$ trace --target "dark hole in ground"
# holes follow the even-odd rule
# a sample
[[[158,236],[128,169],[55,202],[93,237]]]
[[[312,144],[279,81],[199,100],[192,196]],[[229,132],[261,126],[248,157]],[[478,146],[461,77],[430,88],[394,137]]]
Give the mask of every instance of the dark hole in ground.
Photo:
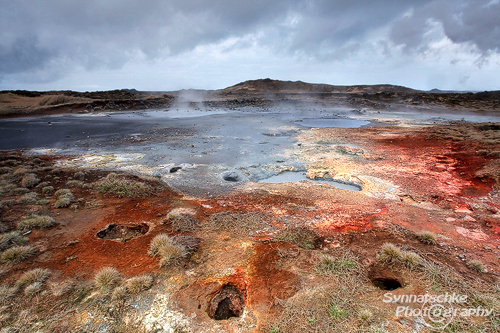
[[[213,297],[210,303],[209,307],[207,311],[208,315],[213,319],[218,320],[226,320],[232,317],[238,317],[242,314],[244,307],[244,301],[243,296],[240,292],[235,286],[231,285],[226,285],[221,288],[220,292]]]
[[[178,172],[177,171],[182,169],[182,167],[172,167],[169,172],[172,173]]]
[[[238,178],[234,176],[226,175],[224,177],[223,175],[223,179],[226,181],[233,182],[238,182]]]
[[[397,289],[402,287],[402,285],[397,279],[393,278],[387,278],[376,278],[372,280],[372,283],[377,287],[383,290],[389,290],[389,291]]]
[[[124,225],[110,224],[104,229],[98,232],[97,235],[98,238],[103,239],[114,240],[124,242],[139,236],[146,234],[149,230],[149,226],[146,224],[138,224]]]

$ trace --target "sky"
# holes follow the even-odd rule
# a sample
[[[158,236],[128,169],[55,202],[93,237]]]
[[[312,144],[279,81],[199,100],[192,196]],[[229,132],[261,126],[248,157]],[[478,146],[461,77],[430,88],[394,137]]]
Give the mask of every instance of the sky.
[[[433,89],[479,91],[500,89],[500,0],[177,0],[0,0],[0,90],[65,90],[88,91],[119,89],[166,91],[184,89],[220,89],[248,80],[266,78],[338,85],[377,84],[395,84],[423,90]]]

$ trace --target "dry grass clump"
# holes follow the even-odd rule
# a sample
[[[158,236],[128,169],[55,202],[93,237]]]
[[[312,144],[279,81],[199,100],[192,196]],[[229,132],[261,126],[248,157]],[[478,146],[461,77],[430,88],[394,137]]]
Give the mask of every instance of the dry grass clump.
[[[149,275],[142,275],[140,276],[132,277],[125,282],[125,286],[127,291],[133,294],[137,294],[143,291],[147,290],[151,288],[153,283],[153,278]]]
[[[399,260],[409,268],[413,268],[418,265],[422,263],[422,257],[418,254],[414,252],[410,251],[402,251]]]
[[[112,301],[119,301],[123,300],[127,298],[128,294],[127,288],[124,286],[117,286],[113,291],[111,298]]]
[[[188,215],[184,215],[180,214],[182,215],[176,215],[173,217],[169,217],[167,214],[167,217],[171,222],[172,229],[175,231],[188,232],[194,232],[197,228],[199,224],[197,219],[194,218]]]
[[[105,267],[98,271],[95,276],[95,281],[96,285],[100,288],[101,292],[106,292],[110,291],[117,286],[120,281],[120,273],[115,268],[109,267]]]
[[[327,275],[347,275],[352,274],[359,271],[360,265],[357,257],[352,252],[348,251],[343,251],[339,256],[335,256],[328,254],[324,254],[320,255],[319,260],[316,266],[316,272],[320,274]]]
[[[42,289],[42,283],[40,282],[36,282],[29,285],[25,288],[24,293],[27,296],[32,296],[38,294]]]
[[[85,177],[85,173],[80,171],[78,172],[76,172],[73,176],[73,178],[79,180],[83,180]]]
[[[69,188],[83,188],[85,187],[85,183],[83,181],[77,180],[69,180],[68,182],[67,180],[66,186]]]
[[[47,280],[50,275],[50,270],[46,269],[38,268],[25,272],[16,282],[16,285],[19,287],[27,286],[39,282],[37,283],[42,283],[46,280]]]
[[[32,193],[27,193],[20,197],[17,201],[18,204],[36,204],[36,203],[38,199],[38,194],[34,192],[30,192]]]
[[[72,194],[71,190],[67,189],[60,189],[55,192],[55,196],[59,198],[63,197],[67,197],[71,199],[74,199],[74,195]]]
[[[42,193],[45,194],[50,194],[54,192],[54,187],[49,185],[50,186],[46,186],[42,188]]]
[[[51,217],[46,215],[32,215],[21,221],[18,225],[18,229],[25,230],[27,230],[35,228],[47,228],[52,226],[55,224],[55,220]]]
[[[0,221],[0,233],[4,233],[8,231],[10,229],[8,225],[5,223]],[[0,242],[1,244],[1,240]]]
[[[57,199],[54,205],[55,205],[56,208],[65,208],[71,205],[71,199],[67,197],[62,197],[58,199]]]
[[[29,190],[27,188],[21,187],[20,188],[16,188],[10,191],[11,194],[17,195],[29,193]]]
[[[425,230],[416,233],[416,236],[420,242],[427,244],[434,245],[437,243],[437,236],[436,234],[429,231],[425,231]]]
[[[49,201],[48,199],[39,199],[41,200],[37,200],[36,204],[39,205],[46,205],[50,202]]]
[[[31,246],[14,246],[4,251],[0,256],[0,262],[14,264],[24,260],[34,255],[35,251],[35,248]]]
[[[315,232],[309,228],[305,227],[291,227],[283,230],[278,233],[274,238],[275,240],[289,242],[296,244],[303,248],[308,249],[318,248],[321,242],[321,237]]]
[[[310,332],[358,332],[359,321],[357,307],[355,300],[363,290],[362,285],[331,285],[333,286],[310,287],[302,289],[293,296],[286,300],[282,311],[277,314],[275,322],[269,326],[267,332],[285,332],[289,333]]]
[[[17,293],[19,289],[17,286],[11,287],[10,287],[7,285],[4,285],[0,286],[0,302],[2,302],[9,298],[13,296]]]
[[[225,231],[237,236],[244,237],[248,237],[253,232],[269,227],[269,218],[267,214],[252,212],[246,213],[224,212],[212,214],[207,222],[203,226],[209,230],[218,232]]]
[[[154,193],[154,189],[149,185],[144,182],[132,180],[118,175],[114,173],[110,173],[103,179],[93,183],[91,187],[99,193],[110,193],[118,195],[120,197],[145,197],[150,195]]]
[[[58,198],[55,203],[55,207],[58,208],[64,208],[70,206],[71,202],[75,199],[73,194],[72,193],[69,189],[61,189],[55,192],[55,196]]]
[[[154,256],[159,255],[161,259],[160,260],[160,266],[165,267],[188,255],[188,251],[184,245],[180,244],[166,234],[160,234],[153,238],[151,242],[149,251],[149,255]]]
[[[148,253],[150,256],[154,256],[158,254],[160,248],[166,245],[172,244],[173,243],[173,239],[169,236],[166,234],[159,234],[153,238],[150,244],[150,248]]]
[[[61,282],[55,283],[48,283],[50,284],[50,288],[53,296],[58,297],[64,296],[65,295],[74,289],[75,285],[74,281],[70,280],[66,280]]]
[[[470,269],[480,273],[484,271],[484,265],[482,262],[482,261],[475,259],[468,261],[467,265]]]
[[[0,234],[0,251],[4,250],[11,246],[11,245],[22,244],[26,243],[29,240],[25,237],[21,236],[21,233],[18,231],[13,231],[6,233]]]
[[[20,168],[16,168],[13,173],[14,176],[18,176],[25,175],[25,174],[31,172],[29,171],[33,171],[31,169],[24,167],[18,167]]]
[[[11,192],[18,187],[14,184],[7,181],[0,181],[0,195],[3,195]]]
[[[381,248],[381,250],[377,255],[377,259],[388,263],[394,262],[399,260],[401,256],[401,251],[398,247],[391,243],[384,243]]]
[[[26,188],[31,188],[37,185],[40,181],[40,180],[35,174],[29,173],[24,175],[21,181],[21,185]]]

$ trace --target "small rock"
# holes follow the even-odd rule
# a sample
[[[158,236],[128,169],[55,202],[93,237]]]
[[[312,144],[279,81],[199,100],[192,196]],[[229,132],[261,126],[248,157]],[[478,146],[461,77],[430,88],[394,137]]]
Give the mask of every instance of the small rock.
[[[459,258],[463,258],[461,259],[465,258],[465,255],[464,254],[459,254]]]
[[[472,222],[476,222],[476,219],[473,218],[469,215],[467,215],[464,219],[464,221]]]
[[[492,248],[488,246],[484,246],[484,249],[487,250],[491,250]]]

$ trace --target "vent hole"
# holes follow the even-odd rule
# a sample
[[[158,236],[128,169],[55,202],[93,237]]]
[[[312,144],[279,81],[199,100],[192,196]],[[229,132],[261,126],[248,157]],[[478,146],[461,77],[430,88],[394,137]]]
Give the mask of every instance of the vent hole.
[[[243,313],[244,305],[244,301],[243,296],[237,288],[231,285],[227,285],[221,288],[219,293],[215,295],[211,301],[207,312],[209,316],[213,319],[218,320],[226,320],[232,317],[239,317]]]
[[[372,283],[377,287],[383,290],[387,290],[390,291],[395,290],[402,287],[402,284],[397,279],[391,278],[377,278],[372,280]]]

